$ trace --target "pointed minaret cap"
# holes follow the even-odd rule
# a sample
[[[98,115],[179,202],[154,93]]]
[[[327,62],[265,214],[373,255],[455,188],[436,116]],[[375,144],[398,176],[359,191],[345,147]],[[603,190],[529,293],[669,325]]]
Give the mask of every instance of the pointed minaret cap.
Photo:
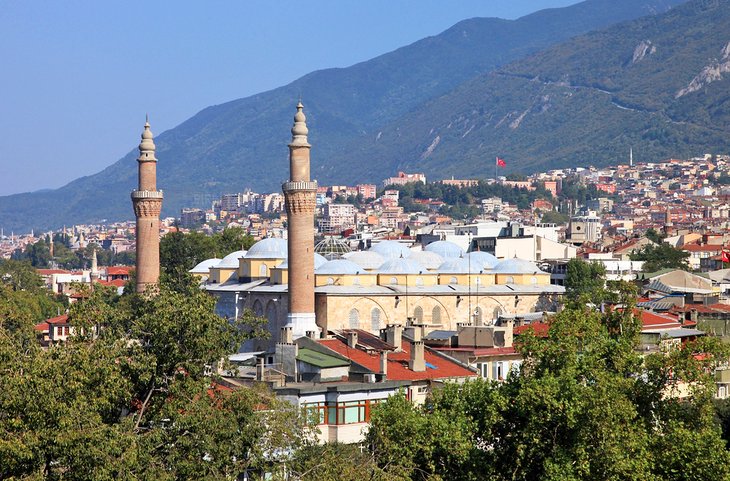
[[[307,137],[308,133],[308,129],[306,125],[306,117],[303,111],[303,105],[300,100],[297,106],[297,111],[294,117],[294,124],[291,130],[292,136],[292,140],[289,146],[309,146]]]
[[[150,125],[148,119],[147,115],[143,133],[141,135],[142,140],[141,141],[139,147],[140,154],[138,160],[143,161],[156,161],[155,154],[156,147],[153,140],[153,134],[150,129]]]

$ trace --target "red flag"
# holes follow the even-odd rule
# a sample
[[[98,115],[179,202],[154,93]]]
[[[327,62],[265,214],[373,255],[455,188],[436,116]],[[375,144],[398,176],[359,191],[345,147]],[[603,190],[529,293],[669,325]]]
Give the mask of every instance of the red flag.
[[[730,262],[730,253],[724,250],[722,250],[721,257],[721,259],[723,263]]]
[[[496,165],[499,167],[506,167],[506,162],[502,159],[498,157],[496,159]]]

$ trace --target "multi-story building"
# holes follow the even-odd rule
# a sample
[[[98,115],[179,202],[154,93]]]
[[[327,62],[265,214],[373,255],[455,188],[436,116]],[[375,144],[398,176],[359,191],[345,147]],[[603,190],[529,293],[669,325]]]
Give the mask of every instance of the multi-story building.
[[[383,180],[383,186],[386,187],[390,185],[402,185],[413,182],[417,182],[426,183],[426,176],[422,173],[416,173],[410,174],[402,172],[398,172],[398,176],[394,177],[387,178]]]
[[[351,204],[326,204],[323,208],[323,214],[319,221],[320,231],[326,234],[338,233],[347,229],[351,229],[355,227],[356,215],[356,208]]]

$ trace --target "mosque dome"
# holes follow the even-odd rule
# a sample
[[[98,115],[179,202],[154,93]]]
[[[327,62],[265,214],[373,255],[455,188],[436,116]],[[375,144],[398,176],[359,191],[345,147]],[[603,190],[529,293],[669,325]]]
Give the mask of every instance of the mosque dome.
[[[427,270],[419,263],[405,258],[396,258],[388,260],[382,265],[378,271],[379,273],[388,274],[420,274]]]
[[[412,252],[409,248],[400,242],[390,240],[386,240],[374,244],[369,250],[377,253],[381,255],[386,259],[405,258],[410,256]]]
[[[427,245],[425,248],[426,251],[431,252],[438,254],[444,258],[458,258],[464,256],[464,250],[460,247],[452,242],[446,241],[437,241]]]
[[[321,255],[317,253],[314,253],[314,266],[315,270],[329,261]],[[276,266],[277,269],[288,269],[288,258],[281,263]]]
[[[330,260],[342,258],[347,253],[352,252],[349,246],[343,239],[333,236],[326,236],[323,240],[316,244],[314,248],[315,252],[320,254]]]
[[[239,268],[239,259],[247,255],[247,251],[243,250],[239,250],[231,253],[227,255],[216,265],[213,267],[220,268]]]
[[[211,267],[214,267],[221,262],[221,259],[215,258],[211,258],[213,259],[208,259],[203,261],[199,263],[187,272],[194,274],[208,274]]]
[[[245,257],[251,259],[287,259],[288,251],[287,241],[279,238],[265,238],[253,245],[249,250]]]
[[[386,260],[381,254],[373,251],[355,251],[343,255],[342,257],[368,270],[374,270],[379,268]]]
[[[492,270],[493,273],[510,274],[544,274],[545,272],[539,269],[539,268],[535,263],[528,260],[516,258],[500,261]]]
[[[470,260],[471,263],[479,265],[482,269],[492,269],[501,261],[493,255],[483,251],[472,251],[464,256],[465,259]]]
[[[315,274],[345,275],[349,274],[352,275],[361,274],[365,272],[363,268],[355,263],[346,259],[334,259],[336,260],[331,260],[323,264],[315,270]]]
[[[447,258],[438,268],[439,273],[468,274],[479,274],[485,269],[476,263],[470,263],[468,259],[464,258]]]
[[[444,258],[440,255],[434,252],[426,251],[415,251],[407,258],[419,263],[429,270],[433,270],[438,269],[440,265],[444,262]]]

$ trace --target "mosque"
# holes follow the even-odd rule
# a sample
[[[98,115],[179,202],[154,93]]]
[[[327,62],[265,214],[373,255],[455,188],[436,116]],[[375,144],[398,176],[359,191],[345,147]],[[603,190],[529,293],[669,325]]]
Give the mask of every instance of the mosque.
[[[236,318],[246,309],[267,318],[272,340],[255,342],[247,349],[264,350],[277,341],[282,328],[289,329],[294,338],[303,337],[318,338],[333,330],[358,329],[377,334],[388,325],[421,325],[425,333],[433,331],[454,331],[465,325],[492,325],[503,319],[513,319],[556,310],[564,287],[550,284],[550,276],[531,261],[516,258],[499,259],[485,252],[464,252],[461,247],[446,241],[437,241],[416,250],[391,239],[375,243],[369,250],[351,252],[348,246],[329,240],[314,246],[314,217],[317,182],[310,179],[310,148],[306,119],[301,102],[297,105],[290,145],[290,180],[283,184],[288,216],[288,239],[266,238],[256,243],[247,251],[236,251],[220,259],[209,259],[194,267],[190,272],[201,278],[203,288],[218,298],[217,311],[223,317]]]

